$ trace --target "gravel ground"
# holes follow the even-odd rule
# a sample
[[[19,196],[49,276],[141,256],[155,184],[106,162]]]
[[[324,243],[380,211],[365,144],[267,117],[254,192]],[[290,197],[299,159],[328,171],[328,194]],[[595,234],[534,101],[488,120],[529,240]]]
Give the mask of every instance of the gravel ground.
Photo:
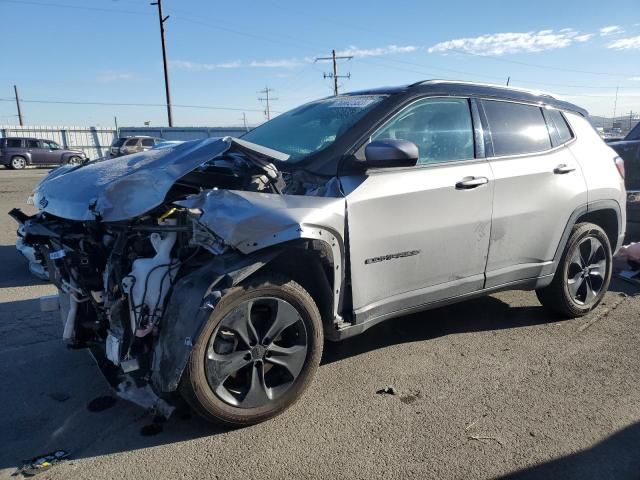
[[[144,411],[123,401],[101,412],[88,411],[88,402],[111,392],[87,352],[66,350],[60,339],[61,325],[57,315],[39,313],[37,297],[54,292],[52,287],[29,276],[26,263],[14,249],[15,225],[3,212],[0,216],[0,377],[0,400],[5,412],[0,418],[0,478],[10,478],[23,459],[60,449],[71,451],[71,458],[38,476],[51,479],[266,478],[494,478],[506,475],[513,478],[640,479],[640,355],[640,303],[636,288],[616,280],[601,307],[582,319],[562,321],[543,311],[532,292],[507,292],[392,321],[344,343],[327,345],[325,356],[312,387],[292,409],[274,420],[242,430],[224,431],[208,426],[183,409],[168,422],[158,427]],[[21,205],[46,170],[0,171],[0,213]],[[375,394],[386,386],[394,386],[395,395]]]

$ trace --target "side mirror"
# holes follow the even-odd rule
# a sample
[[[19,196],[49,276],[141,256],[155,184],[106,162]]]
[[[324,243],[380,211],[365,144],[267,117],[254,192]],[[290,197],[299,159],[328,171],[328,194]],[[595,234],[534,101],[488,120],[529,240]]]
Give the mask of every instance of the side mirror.
[[[415,166],[419,157],[418,147],[413,143],[406,140],[385,139],[374,141],[368,144],[365,149],[365,165],[369,168],[400,167],[404,167]]]

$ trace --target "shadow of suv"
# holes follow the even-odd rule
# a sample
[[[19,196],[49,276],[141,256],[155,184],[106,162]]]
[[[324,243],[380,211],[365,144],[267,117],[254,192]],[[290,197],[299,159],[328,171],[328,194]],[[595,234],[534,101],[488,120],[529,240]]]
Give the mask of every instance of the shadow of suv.
[[[77,150],[70,150],[61,148],[56,142],[50,140],[18,137],[13,137],[9,138],[0,138],[0,163],[11,169],[23,169],[28,166],[56,166],[64,164],[78,165],[84,162],[87,158],[84,152]]]

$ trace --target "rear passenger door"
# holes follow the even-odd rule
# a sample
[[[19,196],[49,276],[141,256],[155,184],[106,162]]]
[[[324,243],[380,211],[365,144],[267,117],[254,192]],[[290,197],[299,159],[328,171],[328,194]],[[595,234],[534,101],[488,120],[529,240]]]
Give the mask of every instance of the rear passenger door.
[[[575,209],[587,203],[587,188],[580,166],[566,146],[573,141],[573,135],[561,112],[536,105],[494,100],[482,100],[483,120],[488,128],[487,146],[490,165],[495,179],[492,224],[486,274],[486,288],[552,273],[554,269],[553,259],[568,221]]]

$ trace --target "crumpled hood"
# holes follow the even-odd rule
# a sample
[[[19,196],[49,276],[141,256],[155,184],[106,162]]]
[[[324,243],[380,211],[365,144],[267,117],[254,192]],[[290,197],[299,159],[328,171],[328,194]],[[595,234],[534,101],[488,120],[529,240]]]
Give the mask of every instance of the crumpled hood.
[[[34,202],[37,207],[50,214],[71,220],[88,221],[99,219],[103,221],[120,221],[139,216],[160,205],[164,200],[169,190],[177,180],[206,162],[226,152],[236,140],[229,137],[190,141],[168,148],[153,150],[102,161],[92,162],[79,167],[65,166],[52,171],[36,188],[34,195]]]

